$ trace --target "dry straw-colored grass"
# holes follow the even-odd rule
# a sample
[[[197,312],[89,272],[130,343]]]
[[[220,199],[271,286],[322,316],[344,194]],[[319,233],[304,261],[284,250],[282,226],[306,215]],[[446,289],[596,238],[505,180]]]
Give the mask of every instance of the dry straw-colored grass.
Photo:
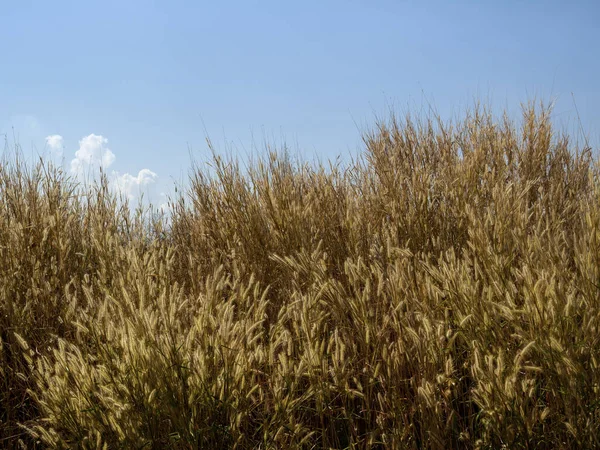
[[[112,195],[106,182],[85,190],[46,162],[32,167],[13,159],[0,165],[0,447],[103,448],[391,448],[514,448],[594,448],[600,446],[600,191],[598,166],[589,148],[579,148],[551,127],[550,109],[528,105],[520,123],[492,117],[485,108],[476,108],[459,123],[445,124],[436,119],[392,119],[364,136],[365,153],[349,167],[297,164],[283,153],[272,153],[242,170],[234,159],[215,158],[210,172],[195,166],[186,194],[173,202],[170,220],[132,212]]]

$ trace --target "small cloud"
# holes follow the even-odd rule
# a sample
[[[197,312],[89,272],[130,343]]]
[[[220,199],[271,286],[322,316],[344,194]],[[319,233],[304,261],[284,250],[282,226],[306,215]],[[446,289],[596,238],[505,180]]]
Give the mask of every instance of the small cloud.
[[[45,137],[46,145],[50,150],[52,156],[58,157],[62,157],[63,153],[64,145],[63,137],[60,135],[56,134]]]
[[[79,147],[70,163],[70,170],[80,181],[90,177],[86,181],[98,182],[99,168],[105,172],[111,190],[129,201],[131,206],[137,206],[136,203],[143,198],[143,203],[157,205],[160,198],[158,182],[159,177],[156,173],[146,168],[141,170],[135,175],[127,173],[122,174],[114,170],[107,173],[106,169],[114,163],[116,156],[108,147],[108,139],[100,135],[91,134],[79,140]],[[58,134],[46,137],[47,146],[52,149],[63,147],[63,139]]]
[[[22,133],[27,138],[39,136],[42,127],[39,121],[35,116],[28,114],[18,114],[10,117],[7,124],[1,127],[2,133],[11,132],[14,130],[18,138]]]
[[[5,142],[4,143],[10,144],[11,153],[25,151],[25,154],[28,154],[30,150],[35,150],[36,143],[41,143],[48,133],[45,128],[35,116],[26,114],[18,114],[10,116],[7,121],[0,121],[0,135]]]
[[[116,158],[114,154],[110,149],[106,147],[108,140],[100,135],[91,134],[79,140],[79,150],[76,150],[75,157],[71,162],[71,172],[76,175],[80,176],[84,175],[90,170],[98,168],[106,169],[114,162]]]
[[[168,199],[167,194],[164,192],[160,192],[160,197],[162,201],[159,201],[158,210],[163,213],[168,214],[172,212],[171,204]]]
[[[115,190],[127,198],[132,201],[142,195],[150,195],[151,193],[149,188],[156,183],[159,175],[148,169],[141,169],[136,177],[128,173],[120,175],[113,171],[113,176],[112,183]]]

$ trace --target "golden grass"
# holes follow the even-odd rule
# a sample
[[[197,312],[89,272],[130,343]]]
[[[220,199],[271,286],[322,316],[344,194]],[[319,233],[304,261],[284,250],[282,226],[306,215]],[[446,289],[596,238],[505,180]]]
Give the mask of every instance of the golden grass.
[[[195,166],[187,192],[173,202],[170,219],[132,212],[111,194],[106,181],[85,190],[46,162],[30,167],[18,160],[2,162],[0,173],[0,447],[100,448],[435,448],[592,448],[600,446],[600,169],[589,148],[580,149],[552,128],[549,108],[528,106],[519,125],[477,107],[460,123],[392,118],[364,136],[365,153],[348,167],[294,163],[284,154],[272,153],[242,171],[236,161],[215,157],[212,172]]]

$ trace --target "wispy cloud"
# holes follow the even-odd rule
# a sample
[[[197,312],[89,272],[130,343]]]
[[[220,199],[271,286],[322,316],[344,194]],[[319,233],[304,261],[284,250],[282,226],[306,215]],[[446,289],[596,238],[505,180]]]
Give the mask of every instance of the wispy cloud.
[[[53,157],[61,158],[63,155],[64,145],[64,141],[61,135],[56,134],[54,135],[50,135],[45,138],[47,148],[49,149]]]

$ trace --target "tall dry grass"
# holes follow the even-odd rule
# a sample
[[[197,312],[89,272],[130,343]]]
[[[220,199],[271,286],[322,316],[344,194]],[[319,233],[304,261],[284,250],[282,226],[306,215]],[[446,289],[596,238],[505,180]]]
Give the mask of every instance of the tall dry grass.
[[[211,171],[195,166],[187,192],[173,202],[170,219],[132,212],[110,193],[107,181],[83,190],[58,169],[42,162],[33,168],[18,161],[5,161],[0,168],[0,447],[98,448],[594,448],[600,446],[600,192],[598,164],[588,148],[580,148],[552,127],[549,108],[527,105],[520,122],[495,118],[484,108],[475,108],[461,123],[447,124],[435,118],[421,120],[393,118],[364,136],[365,153],[349,166],[296,164],[284,153],[272,153],[242,170],[237,160],[215,157]]]

